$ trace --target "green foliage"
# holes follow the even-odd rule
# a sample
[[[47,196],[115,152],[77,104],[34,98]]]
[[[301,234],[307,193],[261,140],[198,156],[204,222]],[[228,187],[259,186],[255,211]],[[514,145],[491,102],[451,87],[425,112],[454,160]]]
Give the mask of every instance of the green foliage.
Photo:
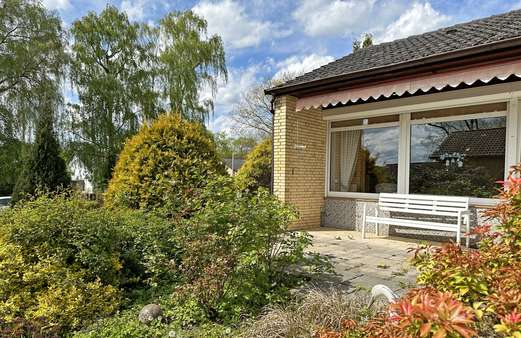
[[[47,109],[55,110],[56,106],[60,101],[60,94],[59,87],[67,57],[64,50],[64,33],[61,27],[61,20],[56,14],[49,11],[38,1],[28,0],[2,0],[0,6],[0,143],[5,139],[9,139],[23,141],[29,134],[38,119],[40,112]]]
[[[79,104],[71,106],[72,111],[70,125],[77,138],[73,144],[78,156],[92,172],[97,189],[105,188],[125,139],[137,131],[142,121],[150,120],[164,110],[192,120],[205,121],[213,107],[212,99],[205,100],[202,104],[198,94],[202,88],[216,88],[216,77],[227,78],[223,46],[219,37],[207,35],[205,21],[189,11],[170,13],[160,21],[159,28],[140,23],[131,23],[125,13],[112,6],[107,6],[100,14],[92,12],[74,23],[71,32],[73,37],[71,73],[72,81],[78,92]]]
[[[288,225],[295,219],[295,212],[262,189],[253,194],[247,194],[236,191],[230,178],[223,177],[211,183],[200,199],[205,202],[203,208],[179,226],[178,238],[183,249],[180,267],[183,284],[178,287],[176,297],[188,312],[175,311],[176,315],[184,314],[182,320],[200,320],[200,308],[207,319],[231,321],[238,320],[242,316],[256,311],[267,304],[281,301],[287,297],[289,289],[303,280],[304,276],[290,273],[292,267],[299,266],[304,271],[321,271],[330,267],[316,255],[306,255],[305,250],[311,243],[311,238],[307,233],[287,232]]]
[[[157,73],[163,90],[162,97],[168,104],[167,110],[179,114],[184,118],[201,122],[208,121],[209,112],[213,111],[213,103],[211,99],[200,100],[199,91],[205,88],[209,88],[215,92],[217,88],[217,79],[226,80],[227,74],[224,49],[221,38],[216,35],[209,36],[207,32],[207,21],[190,11],[184,12],[171,12],[160,21],[159,28],[153,31],[157,45],[160,38],[167,43],[159,53]]]
[[[485,167],[475,167],[470,169],[466,168],[452,168],[448,170],[444,167],[440,165],[435,165],[431,166],[427,165],[423,168],[417,168],[411,176],[410,190],[420,194],[448,195],[467,196],[471,196],[487,198],[492,198],[496,190],[495,180],[489,174]]]
[[[482,321],[497,323],[494,327],[500,335],[510,337],[521,336],[521,272],[521,216],[519,212],[521,205],[521,179],[516,178],[521,169],[518,164],[505,184],[500,196],[501,202],[494,208],[486,212],[486,216],[494,218],[500,223],[494,227],[490,224],[474,228],[472,233],[480,238],[479,250],[463,250],[454,244],[450,244],[440,248],[426,248],[420,247],[415,254],[414,263],[419,271],[418,282],[427,285],[432,286],[439,290],[451,292],[456,297],[473,307],[478,318]]]
[[[235,157],[233,158],[240,159],[245,158],[250,151],[255,147],[257,143],[257,139],[253,137],[242,136],[236,138],[232,138],[228,136],[224,132],[220,132],[213,135],[216,143],[217,151],[221,159],[230,158]]]
[[[163,115],[150,125],[143,126],[139,133],[127,141],[120,156],[106,194],[106,204],[110,206],[122,206],[136,209],[153,210],[162,210],[167,216],[183,216],[188,215],[192,212],[194,199],[209,182],[219,175],[224,174],[224,169],[217,157],[213,140],[210,135],[201,124],[184,120],[176,116]]]
[[[352,44],[352,51],[355,52],[361,49],[369,47],[373,45],[373,35],[370,33],[364,33],[361,39],[355,39]]]
[[[36,139],[29,157],[20,175],[17,179],[13,194],[13,202],[16,202],[35,193],[38,188],[48,192],[51,192],[67,188],[70,184],[70,177],[67,171],[65,161],[61,158],[59,145],[54,133],[52,114],[45,113],[41,116],[36,133]]]
[[[59,330],[60,328],[56,325],[52,325],[42,318],[38,318],[34,320],[28,320],[21,318],[16,318],[13,320],[8,322],[0,319],[0,337],[21,337],[44,338],[59,338]]]
[[[23,202],[3,211],[0,220],[0,318],[11,320],[18,317],[32,319],[43,317],[64,329],[79,328],[114,312],[119,308],[124,289],[132,287],[154,286],[163,283],[168,283],[175,279],[171,266],[176,259],[177,247],[173,241],[173,229],[170,223],[155,216],[137,211],[111,210],[96,207],[95,203],[59,195],[54,197],[41,196],[33,200]]]
[[[137,23],[130,23],[126,15],[113,6],[107,6],[99,15],[93,12],[74,22],[71,31],[73,38],[71,72],[72,81],[78,93],[80,103],[71,107],[74,111],[70,116],[75,119],[71,121],[71,128],[82,141],[76,144],[78,154],[93,174],[94,180],[98,187],[104,187],[109,179],[118,154],[125,139],[139,128],[139,119],[146,119],[154,116],[157,96],[153,91],[153,82],[152,75],[147,66],[150,62],[149,52],[153,49],[153,43],[146,38],[147,28]]]
[[[215,323],[202,323],[197,326],[187,328],[183,328],[179,323],[166,320],[166,317],[161,320],[156,320],[146,325],[140,323],[138,319],[139,307],[123,311],[113,317],[101,320],[90,327],[86,330],[74,333],[73,337],[78,338],[139,338],[144,337],[151,338],[176,337],[203,337],[214,338],[232,336],[232,329]],[[160,305],[164,308],[164,303]]]
[[[250,189],[254,190],[260,188],[258,187],[270,188],[272,165],[272,143],[271,139],[266,139],[255,147],[248,155],[245,162],[237,173],[236,178],[238,186],[242,189]]]
[[[25,158],[29,146],[26,144],[15,139],[8,139],[2,140],[0,139],[0,196],[7,196],[12,194],[17,178],[23,167],[23,158]]]

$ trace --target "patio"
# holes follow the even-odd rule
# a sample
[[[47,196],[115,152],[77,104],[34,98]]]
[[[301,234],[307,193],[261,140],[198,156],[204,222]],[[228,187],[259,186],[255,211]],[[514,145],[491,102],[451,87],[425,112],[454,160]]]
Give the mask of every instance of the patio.
[[[399,294],[405,289],[415,285],[416,270],[408,264],[412,254],[407,252],[407,248],[416,247],[418,241],[393,237],[361,239],[361,232],[327,228],[321,228],[309,231],[313,236],[313,251],[317,252],[330,257],[334,265],[337,276],[329,276],[320,280],[319,285],[323,287],[339,287],[348,292],[362,289],[369,290],[376,284],[385,284]]]

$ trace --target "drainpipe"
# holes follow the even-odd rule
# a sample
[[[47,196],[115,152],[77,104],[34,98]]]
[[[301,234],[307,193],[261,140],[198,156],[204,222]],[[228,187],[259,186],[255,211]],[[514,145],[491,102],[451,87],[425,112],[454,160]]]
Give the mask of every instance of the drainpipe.
[[[270,111],[272,115],[272,145],[271,166],[271,174],[270,187],[270,191],[273,195],[274,191],[274,149],[274,127],[275,111],[274,104],[276,97],[277,96],[273,95],[270,102]]]

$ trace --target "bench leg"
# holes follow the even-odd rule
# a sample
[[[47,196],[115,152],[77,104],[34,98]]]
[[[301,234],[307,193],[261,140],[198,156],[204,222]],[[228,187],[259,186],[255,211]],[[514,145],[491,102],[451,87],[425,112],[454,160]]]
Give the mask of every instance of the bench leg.
[[[364,202],[363,205],[362,223],[362,239],[365,239],[365,233],[366,221],[367,203]]]
[[[379,228],[379,223],[376,223],[376,235],[378,238],[380,233]],[[375,213],[375,214],[378,218],[380,213],[379,210],[379,209],[377,206]]]
[[[466,247],[469,248],[470,240],[470,219],[469,215],[467,215],[465,216],[466,228],[467,234],[466,243]]]
[[[458,213],[457,226],[457,244],[460,245],[461,243],[461,226],[462,220],[461,213]]]

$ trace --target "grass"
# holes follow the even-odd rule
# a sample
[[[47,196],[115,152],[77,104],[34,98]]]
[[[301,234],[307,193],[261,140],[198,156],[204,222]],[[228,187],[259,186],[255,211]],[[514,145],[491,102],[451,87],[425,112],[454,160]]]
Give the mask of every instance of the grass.
[[[313,289],[300,298],[284,306],[278,306],[267,309],[264,314],[255,320],[246,322],[239,336],[243,338],[264,337],[283,337],[287,338],[306,337],[313,337],[319,328],[341,329],[342,321],[348,319],[353,319],[363,321],[371,317],[385,305],[381,303],[375,304],[370,310],[367,306],[369,302],[370,296],[367,292],[358,292],[346,294],[338,290],[331,289],[325,290]]]

